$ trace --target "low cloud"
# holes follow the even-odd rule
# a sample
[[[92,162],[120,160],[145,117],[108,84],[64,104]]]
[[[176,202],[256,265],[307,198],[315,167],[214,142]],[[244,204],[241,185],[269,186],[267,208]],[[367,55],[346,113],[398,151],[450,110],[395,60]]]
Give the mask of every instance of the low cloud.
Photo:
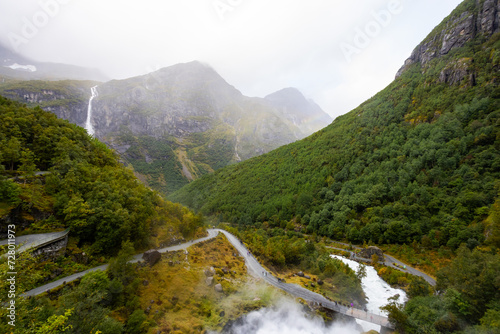
[[[238,320],[227,333],[250,334],[280,334],[284,333],[291,334],[359,334],[360,331],[355,324],[341,324],[335,323],[328,325],[318,316],[308,313],[298,304],[294,300],[288,299],[281,299],[275,306],[261,309],[250,313]]]
[[[146,73],[151,69],[197,60],[209,63],[231,84],[249,96],[264,96],[285,87],[296,86],[334,117],[346,113],[383,88],[392,81],[396,72],[414,48],[462,0],[358,0],[354,1],[292,0],[204,0],[182,1],[149,0],[144,2],[133,0],[25,0],[0,2],[0,42],[11,48],[15,47],[24,55],[40,61],[60,62],[100,69],[110,77],[119,79]],[[346,57],[345,45],[353,46]],[[11,37],[15,35],[19,37],[13,44]],[[393,9],[390,17],[382,15]]]

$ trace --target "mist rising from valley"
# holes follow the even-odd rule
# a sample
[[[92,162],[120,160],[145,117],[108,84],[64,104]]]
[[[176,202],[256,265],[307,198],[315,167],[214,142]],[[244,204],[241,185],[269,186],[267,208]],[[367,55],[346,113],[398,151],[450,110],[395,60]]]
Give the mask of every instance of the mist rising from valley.
[[[292,334],[357,334],[361,332],[359,327],[354,324],[344,324],[338,323],[328,324],[321,318],[315,315],[308,314],[298,303],[290,299],[282,299],[276,303],[273,307],[264,308],[252,312],[237,320],[230,328],[223,332],[227,334],[246,334],[250,333],[259,334],[279,334],[283,333]]]

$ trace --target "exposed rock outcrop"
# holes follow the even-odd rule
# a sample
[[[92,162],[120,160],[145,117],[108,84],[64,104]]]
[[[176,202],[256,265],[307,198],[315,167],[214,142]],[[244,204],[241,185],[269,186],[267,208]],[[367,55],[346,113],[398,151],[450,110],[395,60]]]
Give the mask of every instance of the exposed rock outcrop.
[[[381,249],[377,247],[373,246],[369,246],[369,247],[363,249],[359,252],[358,256],[363,258],[370,259],[373,255],[377,255],[380,259],[383,259],[383,253]]]
[[[112,81],[98,86],[99,96],[95,99],[94,108],[95,126],[98,137],[105,137],[108,133],[118,132],[121,127],[126,127],[135,135],[146,135],[156,138],[171,136],[182,138],[194,133],[203,133],[218,127],[221,122],[233,128],[241,141],[249,130],[253,136],[248,144],[261,143],[255,147],[272,145],[274,141],[287,143],[308,135],[329,124],[332,119],[316,104],[306,99],[297,89],[288,88],[270,95],[264,99],[247,97],[230,85],[210,66],[195,61],[188,63],[171,66],[146,75],[118,81]],[[255,156],[241,147],[240,155]],[[311,126],[310,119],[320,120]]]
[[[414,50],[411,55],[405,62],[403,66],[398,72],[396,77],[401,76],[413,63],[419,63],[424,67],[433,59],[446,55],[452,50],[463,46],[481,33],[487,36],[500,32],[500,0],[470,0],[462,3],[457,8],[448,18],[444,23],[444,27],[439,27],[434,31],[419,45]],[[446,73],[441,73],[440,80],[450,84],[454,84],[471,75],[470,71],[459,67],[454,72],[453,68],[447,68]]]
[[[446,66],[441,72],[439,78],[439,82],[443,83],[447,83],[453,85],[461,83],[465,78],[468,78],[468,86],[475,86],[475,74],[472,68],[472,64],[473,62],[471,58],[463,58],[451,63]]]
[[[64,82],[69,86],[64,89],[60,89],[54,88],[61,83],[57,83],[38,81],[34,81],[27,83],[23,83],[20,88],[17,83],[11,85],[7,84],[0,86],[0,94],[8,98],[33,106],[40,106],[45,110],[53,113],[57,116],[79,126],[84,127],[87,116],[88,101],[90,96],[89,84],[85,82]]]
[[[145,252],[142,257],[145,261],[147,263],[151,266],[154,266],[161,258],[161,253],[155,250],[149,250]]]
[[[330,123],[331,119],[319,106],[308,100],[295,89],[289,89],[266,98],[247,97],[228,83],[210,66],[195,61],[168,67],[146,75],[122,80],[114,80],[98,86],[98,95],[92,102],[92,121],[96,136],[118,151],[123,159],[134,166],[136,173],[144,173],[142,180],[146,180],[152,187],[164,193],[172,192],[200,176],[231,164],[260,155],[309,135]],[[152,178],[144,164],[156,165],[155,170],[162,170],[162,175]],[[285,99],[294,96],[293,101]]]
[[[205,270],[204,272],[205,276],[210,277],[215,275],[216,274],[215,269],[214,267],[210,267],[206,269]]]

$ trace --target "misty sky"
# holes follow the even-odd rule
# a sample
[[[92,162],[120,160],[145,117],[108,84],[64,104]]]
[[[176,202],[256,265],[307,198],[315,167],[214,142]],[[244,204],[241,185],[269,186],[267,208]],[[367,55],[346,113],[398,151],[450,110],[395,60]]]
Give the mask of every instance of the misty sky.
[[[65,63],[98,68],[111,78],[124,78],[141,74],[178,63],[198,60],[208,63],[231,84],[248,96],[264,96],[285,87],[296,87],[334,117],[346,113],[381,90],[394,79],[395,74],[417,44],[459,4],[460,0],[200,0],[0,0],[0,42],[11,48],[16,47],[19,53],[37,60]]]

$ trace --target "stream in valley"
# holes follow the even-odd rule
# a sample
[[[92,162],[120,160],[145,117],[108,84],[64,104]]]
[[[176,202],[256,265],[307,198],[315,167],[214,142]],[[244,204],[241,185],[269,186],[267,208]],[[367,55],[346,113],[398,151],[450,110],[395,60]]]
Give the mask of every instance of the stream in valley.
[[[375,314],[379,314],[387,316],[387,314],[379,309],[379,307],[386,305],[389,298],[399,293],[399,301],[401,302],[406,301],[406,294],[403,290],[392,288],[389,284],[379,277],[374,267],[366,265],[366,276],[362,280],[362,286],[368,301],[367,307],[368,311]],[[360,265],[358,262],[336,255],[332,255],[332,257],[340,260],[347,264],[352,270],[357,271]],[[356,320],[356,322],[362,326],[365,331],[372,330],[380,331],[380,326],[361,320]]]
[[[335,323],[327,325],[320,316],[312,316],[308,313],[293,299],[284,299],[272,307],[264,308],[249,313],[241,318],[234,324],[228,333],[249,334],[279,334],[283,333],[292,334],[359,334],[359,326],[361,326],[364,331],[375,330],[380,332],[380,326],[361,320],[356,320],[358,326],[352,325]],[[371,313],[387,315],[378,308],[387,304],[389,298],[397,294],[400,296],[400,301],[406,300],[406,293],[402,290],[393,288],[379,277],[375,269],[370,266],[366,266],[366,276],[362,280],[362,286],[368,301],[367,308]],[[353,270],[358,271],[359,263],[339,256],[331,255],[349,265]]]

